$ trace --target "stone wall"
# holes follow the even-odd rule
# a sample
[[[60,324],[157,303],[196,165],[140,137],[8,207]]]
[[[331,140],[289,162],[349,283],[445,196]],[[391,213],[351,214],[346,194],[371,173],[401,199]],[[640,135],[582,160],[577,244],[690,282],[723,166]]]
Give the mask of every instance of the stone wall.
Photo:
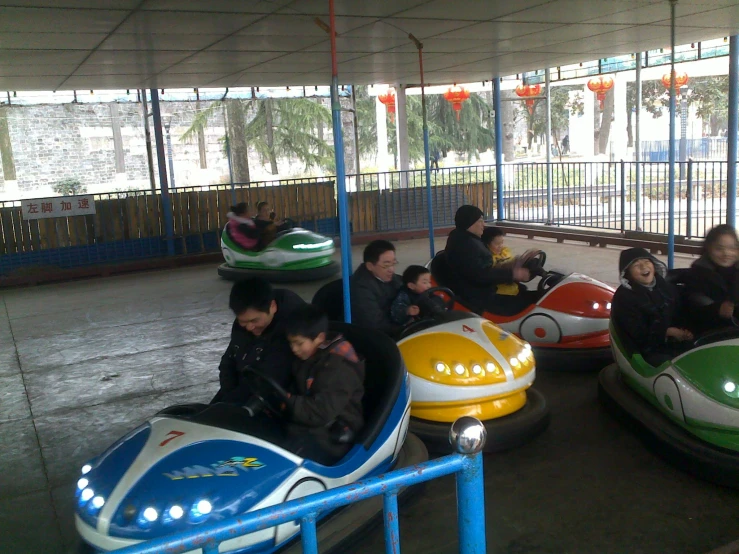
[[[88,193],[150,189],[148,172],[142,104],[123,102],[112,110],[110,103],[49,104],[0,107],[6,115],[16,172],[16,180],[5,183],[0,169],[0,200],[53,196],[52,186],[64,179],[78,179],[86,188]],[[206,167],[201,169],[197,133],[187,140],[180,139],[193,122],[196,112],[196,102],[161,102],[163,126],[169,125],[174,164],[174,186],[179,187],[205,185],[229,182],[229,166],[224,152],[223,139],[225,134],[223,112],[219,109],[214,110],[205,128]],[[250,148],[249,160],[251,181],[272,180],[296,176],[307,170],[297,160],[278,159],[278,176],[269,173],[269,163]],[[350,112],[343,113],[347,173],[354,171],[353,132]],[[115,111],[118,115],[123,153],[123,172],[116,172],[113,115]],[[151,125],[155,180],[159,181],[153,129]],[[202,101],[200,109],[206,110],[212,102]],[[325,140],[332,141],[330,127],[325,132]],[[349,107],[350,100],[342,97],[342,106]],[[324,105],[328,108],[331,101],[323,99]]]
[[[150,188],[147,160],[142,105],[138,103],[118,103],[118,113],[123,149],[124,173],[116,173],[111,104],[96,104],[77,104],[14,106],[6,107],[9,131],[17,177],[17,182],[6,185],[0,170],[0,189],[6,196],[17,192],[19,197],[53,195],[51,187],[62,179],[75,178],[87,187],[88,192],[100,192],[127,189]],[[210,119],[205,130],[207,170],[200,167],[197,136],[184,142],[179,139],[192,123],[195,113],[195,104],[188,102],[162,102],[162,117],[165,124],[169,122],[175,172],[175,186],[206,185],[227,180],[228,164],[223,153],[222,139],[224,134],[223,119],[217,111]],[[157,158],[154,150],[154,170],[158,180]],[[152,144],[154,139],[152,126]]]

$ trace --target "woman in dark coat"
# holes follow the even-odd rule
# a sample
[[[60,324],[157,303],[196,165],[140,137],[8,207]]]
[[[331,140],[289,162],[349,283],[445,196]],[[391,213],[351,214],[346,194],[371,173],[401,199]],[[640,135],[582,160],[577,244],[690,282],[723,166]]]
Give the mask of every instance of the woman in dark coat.
[[[701,257],[693,263],[685,278],[687,308],[699,331],[704,332],[735,324],[734,319],[736,308],[739,301],[739,269],[737,263],[739,255],[739,243],[733,226],[723,224],[715,227],[709,231],[704,241]]]
[[[481,239],[484,228],[483,212],[473,205],[462,205],[455,214],[455,228],[449,235],[445,251],[447,261],[453,281],[452,286],[455,293],[475,310],[484,310],[503,315],[513,315],[518,313],[531,303],[527,295],[517,296],[496,295],[496,288],[498,284],[527,281],[531,278],[528,269],[517,267],[494,268],[491,254]]]

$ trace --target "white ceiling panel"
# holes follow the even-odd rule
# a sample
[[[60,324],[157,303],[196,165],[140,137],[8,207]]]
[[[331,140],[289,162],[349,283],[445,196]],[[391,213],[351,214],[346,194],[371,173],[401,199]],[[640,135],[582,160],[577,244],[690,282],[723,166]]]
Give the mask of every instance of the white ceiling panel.
[[[501,1],[479,0],[458,0],[452,2],[448,0],[433,0],[423,3],[417,7],[400,13],[398,17],[411,18],[422,18],[447,19],[451,18],[472,21],[485,21],[525,12],[527,9],[548,4],[552,0],[523,0]],[[601,2],[605,0],[595,0]]]
[[[247,36],[240,35],[229,37],[219,42],[208,50],[249,51],[298,52],[305,49],[313,45],[321,39],[314,37],[292,36]]]
[[[40,32],[63,33],[68,32],[109,33],[130,13],[125,10],[96,10],[54,9],[42,8],[34,9],[7,7],[0,7],[0,32]]]
[[[160,34],[175,33],[173,34],[204,35],[214,34],[221,36],[235,32],[258,20],[263,15],[251,14],[201,12],[156,11],[149,11],[143,10],[132,14],[120,27],[116,32],[126,34],[130,33],[141,34],[155,33]]]
[[[48,88],[132,88],[146,84],[165,88],[207,86],[328,84],[330,77],[330,42],[322,25],[328,22],[326,0],[145,0],[0,0],[0,89],[21,90]],[[423,41],[427,80],[432,83],[487,79],[496,73],[513,74],[542,67],[569,64],[641,50],[665,47],[669,44],[669,2],[661,0],[336,0],[340,81],[362,83],[406,80],[418,81],[417,50],[408,33]],[[679,44],[739,33],[739,0],[679,0],[677,38]]]
[[[148,50],[97,50],[91,54],[85,63],[94,65],[109,64],[137,64],[144,67],[147,67],[152,64],[157,65],[169,65],[182,60],[190,54],[186,51]]]
[[[0,64],[11,65],[27,65],[32,67],[55,64],[61,65],[66,64],[78,64],[83,61],[87,53],[84,51],[49,51],[27,50],[12,50],[0,49]]]
[[[212,35],[198,34],[194,35],[184,34],[124,34],[116,33],[108,38],[99,48],[106,50],[149,50],[153,51],[164,50],[170,50],[197,51],[213,44],[220,40],[220,35]]]
[[[17,33],[7,32],[0,32],[0,50],[7,49],[47,50],[91,50],[101,43],[108,36],[104,34],[74,33],[29,33],[21,32]]]
[[[146,10],[208,12],[241,13],[267,14],[272,12],[279,8],[290,4],[294,0],[209,0],[205,1],[201,0],[148,0],[144,5],[142,9]]]

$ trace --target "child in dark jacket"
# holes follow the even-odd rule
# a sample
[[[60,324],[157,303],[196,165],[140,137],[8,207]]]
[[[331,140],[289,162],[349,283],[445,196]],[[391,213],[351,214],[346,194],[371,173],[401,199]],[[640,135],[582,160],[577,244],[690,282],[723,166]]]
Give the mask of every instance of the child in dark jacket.
[[[619,334],[624,337],[648,363],[658,366],[690,348],[693,335],[691,331],[677,325],[679,304],[677,290],[665,280],[666,266],[643,248],[630,248],[620,253],[619,266],[621,284],[613,296],[611,316]]]
[[[420,265],[411,265],[404,272],[402,276],[403,284],[391,306],[391,320],[398,325],[405,325],[422,316],[426,316],[446,311],[443,300],[438,297],[425,298],[421,295],[432,287],[430,270]]]
[[[359,358],[352,345],[339,334],[328,333],[328,318],[312,305],[306,305],[293,312],[286,328],[286,333],[296,359],[292,371],[292,380],[286,405],[290,420],[287,431],[287,449],[301,456],[326,465],[331,465],[343,457],[352,447],[352,438],[364,426],[362,400],[364,392],[364,361]]]
[[[688,308],[699,332],[706,332],[735,324],[739,299],[739,242],[734,228],[730,225],[722,224],[711,229],[705,237],[701,257],[693,263],[685,278],[686,297]]]

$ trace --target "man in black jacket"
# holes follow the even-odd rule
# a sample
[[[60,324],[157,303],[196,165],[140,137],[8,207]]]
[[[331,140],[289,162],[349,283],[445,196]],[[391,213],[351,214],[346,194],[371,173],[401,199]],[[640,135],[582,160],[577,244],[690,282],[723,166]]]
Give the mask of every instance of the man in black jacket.
[[[481,239],[484,229],[483,213],[478,207],[470,205],[462,205],[455,214],[455,229],[450,232],[445,249],[447,262],[453,278],[451,287],[458,296],[469,303],[474,308],[504,315],[516,314],[531,303],[527,296],[514,296],[496,295],[496,289],[498,284],[526,281],[530,279],[529,270],[522,267],[494,267],[491,253],[483,243]]]
[[[394,273],[397,263],[394,244],[385,240],[375,240],[368,244],[363,253],[363,262],[352,275],[350,283],[351,293],[352,322],[358,326],[382,331],[392,336],[399,331],[400,327],[394,324],[390,316],[391,305],[402,285],[402,279]]]
[[[285,326],[291,312],[306,304],[298,295],[289,290],[279,289],[273,290],[269,283],[259,278],[253,278],[236,283],[232,288],[229,301],[229,306],[236,316],[231,333],[231,341],[221,360],[219,367],[219,377],[221,388],[214,401],[228,402],[242,404],[248,401],[254,391],[254,387],[259,386],[259,379],[245,370],[249,368],[269,376],[286,389],[289,383],[293,356],[285,334]]]

